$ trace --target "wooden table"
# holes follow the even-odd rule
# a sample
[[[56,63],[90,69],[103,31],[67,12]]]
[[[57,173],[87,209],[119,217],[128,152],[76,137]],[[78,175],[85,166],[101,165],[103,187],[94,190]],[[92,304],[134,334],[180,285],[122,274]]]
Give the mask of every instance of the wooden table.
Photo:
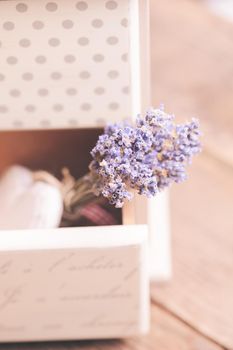
[[[180,114],[182,118],[186,116],[190,117],[195,111],[208,127],[205,139],[207,146],[201,156],[194,161],[189,181],[181,186],[174,186],[171,192],[174,276],[171,282],[163,285],[153,284],[151,305],[152,317],[151,331],[149,335],[126,340],[75,342],[61,343],[0,345],[0,350],[112,350],[184,350],[188,349],[207,350],[233,349],[233,223],[232,216],[233,180],[232,155],[227,153],[225,141],[233,130],[233,26],[209,13],[200,3],[183,0],[170,0],[156,1],[152,0],[152,68],[154,103],[164,102],[169,109]]]

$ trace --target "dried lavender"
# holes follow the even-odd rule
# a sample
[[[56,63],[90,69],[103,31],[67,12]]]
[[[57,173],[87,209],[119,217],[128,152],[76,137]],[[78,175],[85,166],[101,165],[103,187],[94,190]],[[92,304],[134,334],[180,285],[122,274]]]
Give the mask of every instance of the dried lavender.
[[[124,123],[113,124],[106,127],[104,133],[100,136],[95,146],[91,152],[93,159],[89,166],[90,172],[80,179],[76,180],[67,173],[65,174],[62,187],[64,191],[64,218],[77,220],[81,216],[82,208],[90,203],[99,203],[105,199],[117,208],[121,208],[126,200],[131,200],[133,190],[140,194],[149,197],[155,196],[158,192],[171,185],[173,182],[178,183],[182,182],[187,178],[186,168],[194,155],[200,152],[201,147],[199,139],[200,137],[199,125],[197,120],[193,119],[189,122],[182,124],[175,124],[173,115],[166,114],[162,107],[161,108],[149,110],[144,117],[138,116],[135,126]]]
[[[140,194],[149,197],[155,196],[158,192],[167,187],[174,182],[178,183],[186,180],[186,165],[191,162],[192,156],[200,152],[200,143],[199,138],[200,134],[198,121],[193,118],[191,122],[176,125],[174,122],[174,116],[165,113],[162,107],[158,109],[152,109],[147,112],[143,119],[140,115],[137,119],[135,127],[125,123],[121,124],[115,124],[107,126],[103,135],[100,136],[96,145],[91,152],[93,159],[90,165],[90,173],[88,176],[89,181],[92,182],[92,190],[97,196],[101,194],[109,200],[109,202],[119,208],[123,206],[125,200],[133,198],[131,189],[135,190]]]

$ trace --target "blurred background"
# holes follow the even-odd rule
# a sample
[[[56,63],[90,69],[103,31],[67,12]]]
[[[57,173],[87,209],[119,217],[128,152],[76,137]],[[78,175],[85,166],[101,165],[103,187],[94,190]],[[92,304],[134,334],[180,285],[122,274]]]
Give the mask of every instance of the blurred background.
[[[200,118],[203,134],[203,151],[201,156],[194,159],[190,172],[189,181],[180,187],[174,186],[171,192],[171,218],[172,230],[173,280],[166,285],[153,287],[153,302],[161,309],[174,317],[170,330],[171,339],[164,337],[168,330],[164,322],[157,331],[161,349],[233,349],[233,179],[233,0],[172,0],[155,1],[151,0],[151,49],[153,106],[163,102],[167,111],[173,112],[182,120],[195,116]],[[182,329],[175,326],[175,321],[183,325]]]
[[[194,116],[200,119],[203,132],[203,153],[195,158],[190,169],[189,181],[181,186],[174,186],[171,191],[171,215],[173,275],[171,281],[161,284],[152,284],[152,325],[150,334],[144,337],[130,339],[125,341],[109,341],[69,343],[2,345],[0,349],[17,350],[45,349],[50,350],[161,350],[233,350],[233,171],[233,0],[151,0],[151,57],[152,79],[152,102],[154,106],[164,103],[166,112],[173,113],[181,120],[189,119]]]

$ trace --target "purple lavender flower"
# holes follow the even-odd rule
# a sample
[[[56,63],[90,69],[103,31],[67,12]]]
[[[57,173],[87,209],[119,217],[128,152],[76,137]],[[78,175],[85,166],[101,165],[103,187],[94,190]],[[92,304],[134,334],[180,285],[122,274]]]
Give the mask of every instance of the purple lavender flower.
[[[159,109],[152,109],[147,112],[144,118],[138,116],[135,127],[125,123],[108,125],[106,128],[104,134],[100,136],[96,145],[91,152],[93,159],[90,165],[91,174],[95,179],[94,190],[97,195],[101,194],[117,207],[122,207],[126,198],[129,200],[132,198],[131,188],[135,190],[140,194],[150,197],[155,196],[157,192],[169,186],[174,182],[178,183],[186,180],[186,166],[191,160],[192,156],[200,152],[200,143],[199,138],[200,134],[198,121],[194,119],[188,123],[177,125],[174,122],[174,116],[165,113],[162,107]]]

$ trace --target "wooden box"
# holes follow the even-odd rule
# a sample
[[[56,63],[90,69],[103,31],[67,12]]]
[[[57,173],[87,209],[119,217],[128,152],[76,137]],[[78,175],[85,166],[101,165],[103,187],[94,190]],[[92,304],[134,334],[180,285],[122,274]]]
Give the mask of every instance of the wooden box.
[[[105,123],[127,119],[132,119],[149,105],[148,18],[148,2],[141,0],[118,0],[114,1],[94,0],[79,1],[75,0],[16,0],[0,1],[0,172],[4,171],[9,165],[20,164],[35,169],[42,168],[57,173],[62,166],[67,165],[77,177],[83,174],[90,160],[89,153]],[[155,237],[153,231],[155,227],[152,210],[154,204],[137,197],[123,209],[121,226],[63,228],[47,230],[0,231],[0,342],[124,337],[146,332],[149,326],[149,270],[166,279],[170,272],[168,244],[162,247],[164,253],[160,271],[154,267],[159,259],[158,255],[154,258]],[[159,201],[156,205],[164,220],[161,225],[163,233],[167,234],[166,221],[166,205]],[[152,260],[148,261],[148,230],[150,235]]]

